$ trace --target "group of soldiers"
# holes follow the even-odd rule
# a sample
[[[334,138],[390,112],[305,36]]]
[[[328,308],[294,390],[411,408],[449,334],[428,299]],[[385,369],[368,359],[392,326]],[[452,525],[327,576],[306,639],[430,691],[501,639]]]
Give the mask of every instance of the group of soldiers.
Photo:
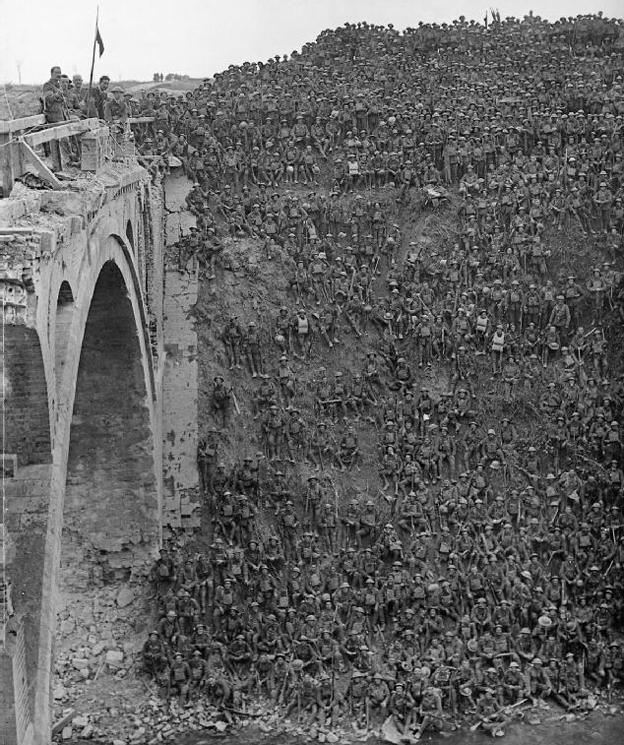
[[[229,316],[219,332],[229,370],[212,381],[212,426],[198,447],[201,486],[211,517],[200,551],[169,542],[153,569],[160,621],[144,645],[145,669],[184,706],[204,697],[233,719],[253,697],[268,698],[286,715],[330,728],[345,720],[369,729],[390,720],[400,734],[418,736],[468,717],[496,735],[522,705],[548,699],[569,710],[585,708],[594,688],[611,695],[624,679],[623,625],[624,552],[621,360],[607,342],[621,318],[623,62],[612,23],[598,16],[553,25],[536,18],[495,20],[488,29],[462,19],[443,29],[425,25],[403,32],[362,23],[327,32],[288,59],[231,67],[181,100],[166,99],[159,133],[163,152],[179,156],[194,184],[186,203],[198,226],[181,240],[180,268],[197,258],[209,281],[219,278],[219,255],[228,240],[246,237],[290,263],[289,292],[278,308],[257,318]],[[236,381],[250,379],[255,454],[229,462],[223,444],[238,406]],[[456,233],[439,240],[410,228],[412,213],[447,217]],[[564,246],[576,239],[592,260],[572,271]],[[570,27],[597,32],[570,46]],[[358,363],[335,361],[355,345]]]

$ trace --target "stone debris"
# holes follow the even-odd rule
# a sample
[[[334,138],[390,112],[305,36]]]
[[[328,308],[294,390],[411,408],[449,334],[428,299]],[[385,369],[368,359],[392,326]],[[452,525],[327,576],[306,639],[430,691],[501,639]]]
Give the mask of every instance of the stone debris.
[[[111,667],[119,668],[122,663],[124,658],[124,654],[121,650],[111,649],[106,652],[106,664]]]
[[[124,585],[117,595],[116,602],[120,608],[124,608],[130,605],[134,602],[135,598],[135,593],[132,588],[125,586]]]
[[[312,726],[307,728],[292,721],[282,719],[270,705],[250,700],[233,721],[226,721],[224,712],[204,701],[196,701],[188,708],[182,708],[152,694],[126,701],[120,701],[118,705],[98,708],[97,703],[87,714],[65,709],[58,725],[56,739],[60,741],[104,738],[113,745],[155,745],[159,743],[176,742],[179,737],[192,732],[209,731],[216,735],[235,731],[241,728],[252,727],[262,736],[286,735],[304,741],[346,745],[358,741],[365,741],[376,734],[372,731],[338,728],[333,731],[324,728]],[[559,707],[543,704],[525,708],[524,722],[530,726],[556,721],[570,723],[584,718],[589,712],[564,713]],[[596,698],[596,710],[605,715],[619,713],[619,707],[608,702],[606,695]],[[113,733],[117,739],[109,740]]]

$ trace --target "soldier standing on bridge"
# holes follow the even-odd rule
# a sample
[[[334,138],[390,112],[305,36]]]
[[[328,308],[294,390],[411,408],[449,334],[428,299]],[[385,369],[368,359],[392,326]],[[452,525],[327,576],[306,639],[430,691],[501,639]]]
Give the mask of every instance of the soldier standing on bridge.
[[[118,124],[122,132],[127,122],[129,114],[128,109],[128,105],[124,97],[124,90],[119,86],[114,86],[111,90],[113,98],[106,101],[104,105],[104,117],[109,124]]]
[[[43,107],[43,112],[48,123],[57,123],[68,119],[68,111],[67,102],[61,86],[61,78],[62,74],[60,66],[55,66],[51,68],[51,75],[50,80],[43,85],[41,98]]]
[[[110,76],[104,75],[100,77],[98,84],[91,93],[91,97],[87,102],[89,116],[96,116],[100,119],[105,120],[105,115],[104,110],[105,104],[108,99],[108,90],[110,83]]]

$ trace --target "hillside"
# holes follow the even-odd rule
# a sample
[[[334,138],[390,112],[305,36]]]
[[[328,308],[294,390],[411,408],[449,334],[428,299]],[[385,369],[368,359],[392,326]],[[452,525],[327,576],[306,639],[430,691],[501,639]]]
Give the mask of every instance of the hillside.
[[[198,236],[181,236],[178,254],[190,252],[186,265],[169,256],[169,271],[199,270],[200,295],[190,319],[198,334],[200,460],[206,466],[201,527],[192,533],[166,529],[165,580],[140,588],[104,588],[108,635],[125,641],[123,666],[103,668],[130,713],[120,720],[118,706],[97,709],[98,728],[132,735],[132,743],[209,725],[223,729],[249,719],[322,741],[354,727],[363,738],[389,715],[417,738],[426,730],[481,726],[496,735],[516,716],[539,722],[548,706],[555,716],[584,718],[592,709],[615,714],[622,680],[614,673],[624,621],[621,512],[624,488],[621,424],[623,410],[622,291],[624,208],[621,55],[613,49],[618,23],[598,18],[550,23],[531,17],[481,27],[462,18],[452,28],[426,25],[404,31],[362,24],[328,31],[290,59],[232,69],[170,112],[173,134],[138,132],[137,147],[166,178],[169,151],[184,162],[193,190],[187,202],[197,221]],[[206,694],[180,684],[198,653],[207,663]],[[252,375],[244,355],[244,343],[257,344],[266,377]],[[141,659],[141,641],[159,623],[150,647],[163,652]],[[258,464],[246,487],[245,457]],[[76,682],[68,653],[61,674]],[[228,337],[242,358],[228,360]],[[308,331],[312,349],[297,346]],[[211,637],[204,646],[199,618]]]

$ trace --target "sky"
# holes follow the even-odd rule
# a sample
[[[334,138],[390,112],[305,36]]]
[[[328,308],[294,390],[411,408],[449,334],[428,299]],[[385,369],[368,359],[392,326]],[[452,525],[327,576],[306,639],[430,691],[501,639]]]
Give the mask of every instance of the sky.
[[[455,0],[441,0],[424,4],[417,0],[99,0],[99,25],[105,48],[103,56],[96,59],[95,77],[106,73],[113,79],[151,80],[154,72],[187,74],[193,77],[208,77],[232,64],[260,60],[301,49],[303,44],[314,40],[321,30],[363,20],[373,23],[393,23],[398,30],[424,22],[449,22],[463,14],[468,19],[482,20],[488,7],[496,7],[503,17],[510,15],[521,17],[530,10],[553,21],[563,16],[602,11],[606,17],[624,16],[623,0],[489,0],[466,3]],[[97,3],[93,0],[0,0],[0,83],[41,83],[48,79],[51,65],[60,65],[69,76],[78,72],[88,79],[91,60]]]

